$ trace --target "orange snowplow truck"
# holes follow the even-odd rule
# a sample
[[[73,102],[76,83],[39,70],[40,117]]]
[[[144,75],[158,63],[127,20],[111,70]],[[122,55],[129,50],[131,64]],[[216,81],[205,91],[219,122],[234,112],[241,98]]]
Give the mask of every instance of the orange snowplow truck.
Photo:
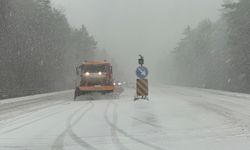
[[[78,96],[87,94],[92,92],[96,92],[104,94],[106,93],[110,93],[114,92],[115,86],[114,88],[113,82],[113,78],[112,67],[110,63],[106,61],[84,61],[80,66],[76,67],[77,78],[79,78],[76,81],[76,85],[74,97],[75,100]]]

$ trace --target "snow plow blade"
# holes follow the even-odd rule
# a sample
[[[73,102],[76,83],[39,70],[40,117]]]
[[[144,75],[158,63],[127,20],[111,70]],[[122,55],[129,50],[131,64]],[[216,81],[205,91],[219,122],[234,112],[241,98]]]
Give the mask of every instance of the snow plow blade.
[[[82,97],[78,100],[89,100],[107,99],[119,99],[120,94],[125,90],[121,87],[111,86],[103,86],[101,87],[82,87],[76,88],[75,93],[74,99],[75,101],[79,99],[76,98],[78,97]]]
[[[115,88],[113,87],[115,86],[82,86],[79,88],[81,92],[113,92]]]

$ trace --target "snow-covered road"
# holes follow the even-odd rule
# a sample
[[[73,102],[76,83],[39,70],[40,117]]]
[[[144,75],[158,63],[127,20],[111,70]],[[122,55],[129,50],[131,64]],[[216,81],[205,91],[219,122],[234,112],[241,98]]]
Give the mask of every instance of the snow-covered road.
[[[150,87],[150,101],[133,101],[135,90],[131,88],[126,88],[119,100],[110,100],[72,101],[73,91],[69,91],[32,97],[28,97],[19,99],[0,101],[0,150],[80,150],[84,149],[91,150],[250,150],[250,96],[245,94],[239,94],[209,90],[164,86]]]

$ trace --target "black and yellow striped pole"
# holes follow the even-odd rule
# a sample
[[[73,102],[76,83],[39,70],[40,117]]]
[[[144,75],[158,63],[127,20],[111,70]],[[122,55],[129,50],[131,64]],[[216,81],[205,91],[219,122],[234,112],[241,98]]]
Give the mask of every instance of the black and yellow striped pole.
[[[144,61],[144,59],[142,55],[138,55],[140,56],[140,60],[139,58],[138,62],[140,66],[137,68],[136,73],[136,74],[138,78],[136,82],[136,97],[133,99],[136,100],[142,99],[149,100],[148,96],[149,94],[148,81],[149,80],[145,78],[147,77],[149,72],[148,73],[148,69],[144,66],[143,67]]]
[[[137,96],[148,96],[149,95],[148,90],[148,79],[137,79],[137,86],[136,84],[137,90]]]

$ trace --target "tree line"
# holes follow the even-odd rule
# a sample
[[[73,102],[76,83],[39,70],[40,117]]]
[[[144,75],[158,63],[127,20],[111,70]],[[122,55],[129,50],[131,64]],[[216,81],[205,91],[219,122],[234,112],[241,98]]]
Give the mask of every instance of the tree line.
[[[238,1],[226,0],[222,6],[221,13],[222,14],[219,20],[215,22],[213,22],[208,19],[204,20],[195,28],[189,26],[184,30],[182,38],[175,49],[171,54],[174,58],[172,62],[173,67],[172,71],[171,80],[174,84],[204,88],[208,88],[240,92],[250,93],[250,0],[240,0]]]
[[[0,81],[0,98],[14,97],[53,91],[73,88],[74,69],[75,65],[84,59],[90,59],[94,57],[97,43],[84,26],[78,29],[71,27],[68,22],[64,14],[51,6],[50,0],[26,0],[22,1],[18,0],[0,0]]]

